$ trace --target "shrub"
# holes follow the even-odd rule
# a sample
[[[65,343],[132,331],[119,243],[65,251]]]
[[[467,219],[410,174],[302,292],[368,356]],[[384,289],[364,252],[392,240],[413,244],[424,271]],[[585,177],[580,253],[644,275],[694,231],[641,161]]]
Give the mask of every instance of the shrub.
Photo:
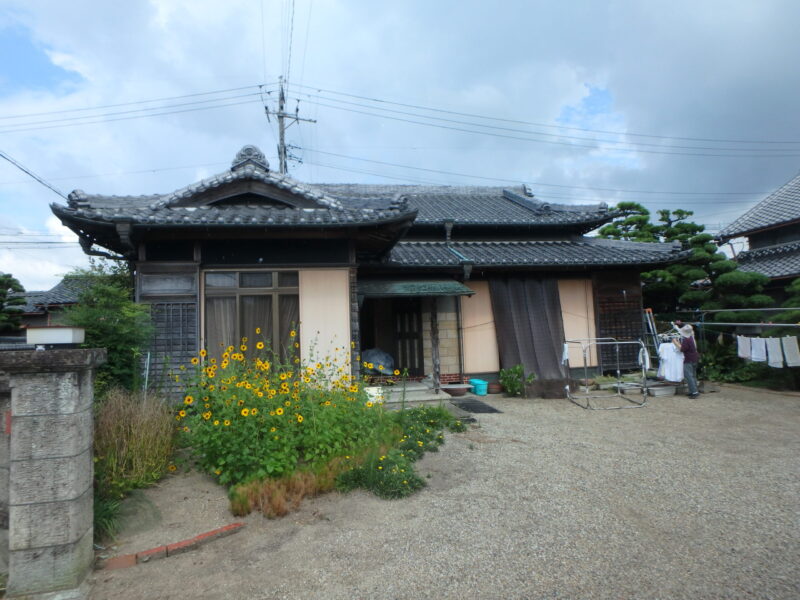
[[[521,396],[524,391],[524,387],[526,383],[531,383],[536,380],[536,375],[532,373],[525,379],[523,365],[519,364],[507,369],[501,369],[499,375],[500,382],[509,396]]]
[[[392,414],[402,431],[402,435],[396,443],[394,448],[388,450],[382,449],[370,451],[356,464],[337,478],[337,488],[344,491],[361,488],[371,491],[380,497],[390,499],[408,496],[424,486],[425,481],[414,472],[413,463],[428,451],[437,451],[444,442],[443,429],[458,432],[466,430],[466,426],[441,407],[422,406]]]
[[[119,284],[119,276],[94,272],[72,275],[88,278],[91,284],[80,296],[78,304],[66,310],[64,318],[68,324],[85,328],[86,332],[84,347],[93,348],[107,348],[107,362],[99,367],[95,383],[96,392],[101,395],[113,387],[120,387],[130,390],[135,388],[139,375],[139,355],[148,342],[151,332],[150,317],[146,306],[134,303],[131,298],[131,290]]]
[[[120,500],[131,490],[152,485],[160,479],[167,469],[173,452],[174,430],[172,411],[162,400],[153,397],[145,398],[120,389],[114,389],[109,391],[103,400],[97,402],[95,410],[94,460],[95,464],[95,532],[98,537],[114,534],[115,518]]]

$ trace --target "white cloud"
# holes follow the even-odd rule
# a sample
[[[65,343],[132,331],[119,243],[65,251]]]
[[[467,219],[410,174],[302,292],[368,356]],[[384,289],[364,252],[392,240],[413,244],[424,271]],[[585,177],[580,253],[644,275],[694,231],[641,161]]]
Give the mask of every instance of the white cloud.
[[[586,120],[586,127],[673,136],[736,139],[800,139],[800,114],[795,107],[800,80],[795,58],[800,52],[795,26],[800,19],[800,4],[790,0],[747,3],[677,1],[669,4],[513,2],[497,7],[484,2],[410,2],[388,4],[362,1],[320,0],[295,3],[291,82],[313,87],[296,89],[319,96],[319,88],[520,121],[553,124],[565,107],[579,105],[589,85],[607,89],[613,98],[613,114]],[[496,130],[497,136],[478,136],[454,129],[475,127],[443,122],[436,128],[360,114],[378,109],[339,104],[345,111],[319,106],[337,102],[299,95],[301,114],[318,122],[291,127],[289,137],[307,163],[292,170],[300,180],[394,181],[320,165],[444,183],[482,183],[456,176],[400,169],[312,153],[315,149],[394,163],[533,183],[538,195],[558,195],[563,202],[582,198],[645,201],[652,209],[692,205],[700,221],[732,220],[760,196],[689,197],[670,195],[638,195],[536,187],[537,181],[577,186],[649,190],[763,191],[776,188],[795,174],[800,157],[733,159],[640,153],[603,152],[510,139],[516,132]],[[80,74],[80,80],[67,89],[19,90],[0,99],[0,129],[21,121],[1,118],[11,115],[115,104],[275,81],[286,63],[289,17],[282,2],[271,0],[259,1],[163,0],[99,3],[93,0],[28,2],[9,1],[4,21],[23,25],[57,65]],[[274,155],[274,125],[268,124],[256,96],[251,104],[82,126],[3,134],[2,149],[62,189],[121,195],[168,192],[224,168],[242,144],[257,143],[267,155]],[[48,204],[58,198],[36,183],[18,183],[27,177],[4,162],[0,167],[0,226],[54,231]],[[4,250],[3,270],[16,270],[27,282],[50,281],[75,259],[60,251],[44,259]],[[626,141],[682,145],[681,141],[627,137]],[[515,123],[491,122],[510,129],[554,131]],[[34,119],[51,120],[75,116],[66,112]],[[367,100],[338,96],[339,100],[369,105]],[[376,105],[417,114],[417,108]],[[383,113],[396,118],[418,120],[414,115]],[[456,120],[477,121],[472,117],[438,114]],[[296,93],[287,107],[294,111]]]

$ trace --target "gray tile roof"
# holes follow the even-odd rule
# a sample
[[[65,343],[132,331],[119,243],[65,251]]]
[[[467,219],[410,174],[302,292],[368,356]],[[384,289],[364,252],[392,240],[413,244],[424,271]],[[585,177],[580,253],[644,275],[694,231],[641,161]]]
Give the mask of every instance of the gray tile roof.
[[[778,225],[800,221],[800,174],[757,204],[732,223],[719,232],[719,237],[725,240],[745,235]]]
[[[82,220],[100,223],[130,222],[136,225],[205,226],[291,226],[296,227],[347,226],[395,221],[407,215],[413,217],[413,212],[395,207],[380,209],[287,208],[274,206],[250,205],[214,206],[169,206],[161,205],[141,207],[134,204],[112,208],[96,208],[92,203],[91,208],[68,208],[55,204],[50,206],[56,215],[66,220]]]
[[[560,226],[569,225],[584,225],[581,230],[588,231],[610,220],[614,215],[605,204],[579,205],[556,204],[540,201],[529,195],[525,186],[490,187],[486,186],[433,186],[411,185],[337,184],[313,184],[314,187],[344,202],[350,202],[356,199],[369,199],[395,197],[406,199],[410,207],[419,210],[414,225],[436,225],[451,221],[458,225]]]
[[[740,270],[744,271],[761,273],[771,278],[800,277],[800,241],[741,252],[737,257]]]
[[[24,313],[31,313],[44,312],[44,306],[60,306],[76,304],[83,292],[91,286],[92,282],[92,278],[82,277],[66,277],[55,286],[49,290],[45,291],[29,291],[19,294],[13,295],[25,297],[26,303],[23,307]]]
[[[413,211],[404,200],[394,197],[363,201],[359,199],[347,203],[285,176],[266,170],[266,163],[251,160],[237,161],[244,148],[234,161],[232,169],[167,194],[127,196],[90,195],[78,189],[69,194],[67,207],[56,204],[51,205],[53,212],[64,220],[74,219],[99,223],[130,222],[134,224],[153,225],[189,226],[239,225],[312,227],[322,225],[330,226],[379,223],[413,215]],[[193,197],[239,181],[268,184],[305,202],[310,207],[302,208],[270,204],[192,205]]]
[[[400,242],[392,249],[386,264],[397,266],[432,267],[443,266],[459,266],[465,259],[478,267],[527,266],[567,267],[572,266],[601,266],[669,263],[686,257],[689,253],[681,249],[679,244],[644,243],[630,242],[585,237],[574,240],[554,241],[453,242],[449,246],[444,242]]]
[[[138,196],[91,195],[77,189],[69,195],[67,206],[52,204],[52,211],[68,224],[72,220],[82,225],[130,222],[135,225],[204,226],[348,226],[362,224],[376,224],[414,218],[414,226],[438,226],[450,221],[459,226],[494,226],[529,227],[540,229],[566,228],[576,233],[585,233],[610,220],[614,215],[604,203],[589,205],[567,205],[538,201],[526,186],[490,187],[350,184],[305,184],[271,171],[262,153],[253,146],[245,146],[234,159],[231,169],[170,193]],[[218,199],[225,195],[216,191],[238,182],[270,186],[296,200],[288,202],[298,206],[285,206],[280,203],[207,204],[208,195]]]

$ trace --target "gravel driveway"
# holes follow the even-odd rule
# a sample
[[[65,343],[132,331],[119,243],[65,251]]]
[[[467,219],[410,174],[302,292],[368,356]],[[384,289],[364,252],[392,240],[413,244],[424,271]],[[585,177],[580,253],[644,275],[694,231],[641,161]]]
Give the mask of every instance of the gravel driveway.
[[[681,397],[652,399],[646,408],[615,411],[586,411],[564,400],[518,400],[490,397],[488,401],[504,413],[479,415],[480,426],[462,434],[449,434],[441,452],[429,455],[418,465],[422,475],[430,474],[429,487],[409,499],[385,502],[365,493],[333,494],[305,502],[300,512],[272,521],[250,514],[244,532],[209,544],[196,551],[118,571],[97,571],[92,577],[94,599],[189,598],[271,599],[436,598],[800,598],[800,397],[727,388],[694,401]],[[156,514],[152,524],[122,536],[119,552],[129,552],[179,540],[234,520],[226,511],[225,493],[197,473],[171,478],[146,494]]]

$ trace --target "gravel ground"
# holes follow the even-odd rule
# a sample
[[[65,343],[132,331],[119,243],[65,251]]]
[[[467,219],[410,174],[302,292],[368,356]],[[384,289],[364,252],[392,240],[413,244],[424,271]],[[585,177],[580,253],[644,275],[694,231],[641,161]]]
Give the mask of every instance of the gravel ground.
[[[420,473],[430,476],[428,488],[406,500],[382,501],[366,493],[332,494],[305,502],[300,511],[277,521],[250,514],[244,532],[214,542],[194,552],[122,570],[96,572],[92,577],[94,599],[189,598],[273,599],[534,598],[800,598],[800,397],[725,388],[694,401],[681,397],[652,399],[646,408],[615,411],[585,411],[566,401],[488,398],[503,414],[478,415],[480,426],[462,434],[448,435],[446,446],[419,462]],[[175,476],[145,495],[158,516],[141,519],[120,541],[120,554],[179,540],[234,520],[225,511],[224,493],[198,474]]]

